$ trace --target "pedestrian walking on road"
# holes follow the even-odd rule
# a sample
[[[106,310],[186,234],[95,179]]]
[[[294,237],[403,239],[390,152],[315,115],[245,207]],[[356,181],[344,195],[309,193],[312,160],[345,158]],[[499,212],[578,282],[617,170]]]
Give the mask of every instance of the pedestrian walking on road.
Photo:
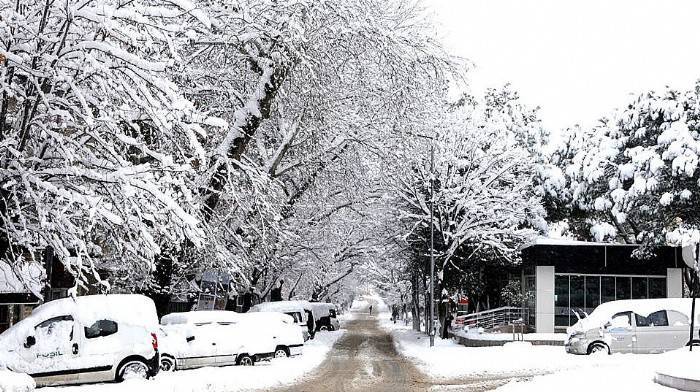
[[[284,281],[285,280],[280,279],[279,282],[278,286],[272,289],[271,292],[271,301],[274,302],[278,301],[282,301],[282,288]]]
[[[242,311],[243,313],[248,312],[248,310],[252,307],[254,299],[254,288],[250,287],[248,292],[243,295],[243,300]]]
[[[392,320],[395,325],[399,316],[398,305],[394,304],[393,306],[392,304]]]
[[[371,304],[369,307],[369,314],[372,315],[372,311],[373,307]]]

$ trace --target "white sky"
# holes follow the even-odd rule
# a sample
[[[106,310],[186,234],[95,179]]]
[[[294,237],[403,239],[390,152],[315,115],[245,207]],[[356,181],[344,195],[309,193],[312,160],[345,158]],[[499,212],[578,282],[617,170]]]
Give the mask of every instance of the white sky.
[[[676,88],[689,88],[700,76],[700,0],[589,0],[585,1],[551,0],[424,0],[424,5],[433,12],[446,45],[456,54],[474,61],[477,68],[471,75],[472,85],[476,92],[486,87],[496,87],[510,81],[526,103],[541,106],[541,116],[546,125],[554,130],[578,123],[587,125],[630,100],[630,94],[669,85]]]

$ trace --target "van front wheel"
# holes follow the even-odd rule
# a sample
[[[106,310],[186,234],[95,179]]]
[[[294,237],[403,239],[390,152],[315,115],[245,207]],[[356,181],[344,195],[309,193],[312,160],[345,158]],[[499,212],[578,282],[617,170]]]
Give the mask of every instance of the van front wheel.
[[[175,369],[175,359],[169,356],[163,355],[162,357],[161,355],[160,366],[160,370],[166,372],[174,371]]]
[[[117,380],[121,381],[129,379],[147,379],[148,377],[149,369],[146,363],[140,360],[131,360],[126,362],[119,368],[117,373],[118,375]]]
[[[605,343],[599,342],[595,342],[590,345],[587,350],[589,355],[593,354],[597,354],[601,353],[610,354],[610,351],[608,347]]]

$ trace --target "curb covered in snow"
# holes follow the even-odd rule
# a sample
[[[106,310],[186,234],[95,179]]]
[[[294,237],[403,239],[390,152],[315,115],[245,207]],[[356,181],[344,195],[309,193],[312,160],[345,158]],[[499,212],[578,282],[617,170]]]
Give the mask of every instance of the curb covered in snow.
[[[658,384],[671,388],[683,391],[700,392],[700,380],[691,379],[680,377],[670,375],[657,372],[654,381]]]
[[[449,336],[461,345],[468,347],[483,347],[502,346],[507,343],[513,342],[518,340],[492,339],[481,339],[465,336],[460,334],[450,333]],[[533,339],[534,340],[526,339],[525,341],[533,345],[554,346],[563,346],[564,342],[561,340]]]

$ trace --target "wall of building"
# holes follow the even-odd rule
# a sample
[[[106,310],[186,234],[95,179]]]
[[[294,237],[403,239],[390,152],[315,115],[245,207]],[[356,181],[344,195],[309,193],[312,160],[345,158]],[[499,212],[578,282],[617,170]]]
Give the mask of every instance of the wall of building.
[[[535,324],[536,332],[541,333],[550,333],[554,332],[554,276],[555,268],[552,266],[537,266],[535,270],[536,278],[536,311]]]

